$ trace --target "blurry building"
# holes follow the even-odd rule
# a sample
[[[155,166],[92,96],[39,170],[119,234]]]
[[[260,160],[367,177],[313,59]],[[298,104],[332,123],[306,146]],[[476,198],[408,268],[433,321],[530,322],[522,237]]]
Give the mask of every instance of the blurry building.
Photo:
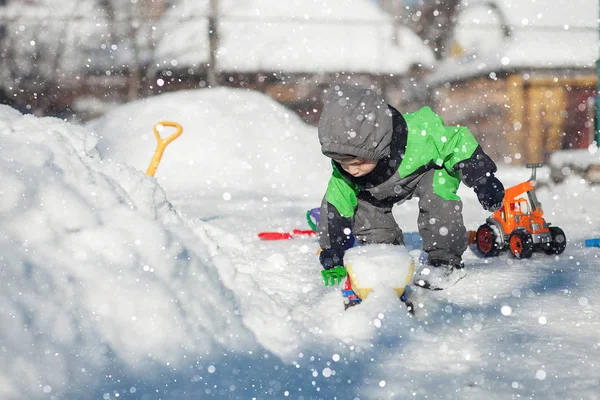
[[[427,80],[436,98],[437,110],[447,122],[468,126],[495,159],[517,164],[548,161],[549,155],[557,150],[586,148],[593,143],[596,87],[597,30],[598,2],[594,0],[581,0],[574,3],[566,0],[471,0],[462,2],[455,30],[449,40],[451,51]]]
[[[430,71],[435,61],[433,54],[409,28],[395,24],[391,16],[380,9],[370,0],[340,0],[331,2],[296,0],[283,2],[276,0],[252,0],[241,3],[230,0],[213,0],[209,3],[170,8],[162,15],[160,28],[166,33],[159,40],[153,57],[157,64],[165,67],[157,71],[163,82],[159,90],[176,90],[214,85],[247,88],[262,91],[293,110],[309,123],[317,123],[320,114],[323,89],[331,84],[356,82],[362,85],[379,87],[388,99],[398,107],[416,109],[427,95],[421,86],[415,84],[425,72]]]
[[[50,115],[85,120],[99,116],[113,105],[169,91],[224,86],[260,90],[299,114],[308,123],[317,123],[320,114],[323,89],[337,83],[355,83],[380,89],[393,105],[408,111],[416,109],[427,99],[427,92],[419,83],[436,62],[433,53],[409,28],[395,23],[392,17],[371,0],[334,0],[327,2],[316,0],[207,0],[199,1],[177,0],[130,1],[108,0],[37,0],[24,3],[20,0],[6,0],[6,6],[0,6],[0,27],[11,33],[0,40],[0,90],[17,105],[38,115]]]

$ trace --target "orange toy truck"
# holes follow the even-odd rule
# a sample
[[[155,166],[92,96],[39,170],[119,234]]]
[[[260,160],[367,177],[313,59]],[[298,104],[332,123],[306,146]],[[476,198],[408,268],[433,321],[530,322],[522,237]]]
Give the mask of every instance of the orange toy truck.
[[[486,257],[496,256],[507,247],[515,257],[519,259],[531,257],[535,249],[541,249],[547,254],[561,254],[566,248],[566,237],[562,229],[550,225],[543,217],[543,211],[540,203],[535,196],[536,176],[536,169],[544,164],[528,164],[527,168],[532,168],[532,174],[530,179],[515,186],[506,189],[502,207],[491,215],[477,230],[474,239],[478,250]],[[527,194],[527,198],[521,196]]]

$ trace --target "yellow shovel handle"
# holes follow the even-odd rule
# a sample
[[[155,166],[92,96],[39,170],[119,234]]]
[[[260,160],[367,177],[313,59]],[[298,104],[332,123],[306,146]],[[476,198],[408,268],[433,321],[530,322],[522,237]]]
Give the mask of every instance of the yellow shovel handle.
[[[157,146],[154,154],[150,164],[146,172],[146,176],[154,176],[159,164],[165,149],[167,145],[177,138],[182,134],[183,129],[181,125],[175,122],[167,121],[161,121],[154,126],[154,133],[157,140]],[[177,128],[175,132],[163,140],[160,135],[158,131],[158,126],[165,126]]]

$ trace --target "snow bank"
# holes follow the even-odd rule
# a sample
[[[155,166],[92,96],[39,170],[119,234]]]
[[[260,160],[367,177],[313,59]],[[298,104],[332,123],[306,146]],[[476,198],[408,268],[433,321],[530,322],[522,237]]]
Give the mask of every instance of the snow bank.
[[[103,160],[96,152],[96,140],[88,131],[56,119],[25,116],[6,106],[0,106],[0,133],[2,148],[0,159],[0,233],[0,259],[2,275],[0,281],[0,398],[40,398],[81,389],[87,382],[97,384],[101,376],[122,367],[140,374],[151,374],[157,365],[180,369],[189,362],[185,358],[200,356],[210,359],[223,345],[230,351],[256,347],[254,339],[243,327],[230,292],[222,283],[209,248],[179,218],[156,183],[133,168]]]
[[[189,188],[200,196],[208,196],[227,201],[237,196],[259,193],[270,199],[288,196],[302,196],[317,187],[319,191],[324,189],[330,173],[326,158],[321,155],[316,129],[302,122],[295,114],[263,94],[254,91],[219,88],[165,94],[134,102],[114,110],[88,125],[98,136],[98,149],[105,158],[119,160],[133,166],[141,171],[146,171],[156,146],[153,127],[158,121],[169,120],[180,123],[183,127],[183,135],[168,146],[155,176],[167,192]],[[165,129],[163,137],[173,132]]]
[[[565,166],[571,166],[584,171],[592,165],[600,165],[600,153],[597,146],[594,144],[587,149],[573,149],[553,152],[550,158],[550,165],[554,168],[561,168]]]

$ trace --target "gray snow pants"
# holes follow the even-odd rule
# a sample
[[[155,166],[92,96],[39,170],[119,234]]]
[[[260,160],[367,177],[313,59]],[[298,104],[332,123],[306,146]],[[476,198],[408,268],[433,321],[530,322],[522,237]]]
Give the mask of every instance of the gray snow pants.
[[[409,199],[414,196],[419,197],[418,229],[423,241],[423,250],[428,254],[429,260],[438,260],[456,265],[461,263],[462,255],[468,246],[467,233],[463,221],[461,200],[446,200],[434,193],[433,184],[434,168],[423,175],[412,192],[404,200]],[[404,244],[403,233],[392,215],[392,208],[376,207],[365,201],[359,199],[353,223],[353,232],[357,240],[364,243],[387,243]]]

